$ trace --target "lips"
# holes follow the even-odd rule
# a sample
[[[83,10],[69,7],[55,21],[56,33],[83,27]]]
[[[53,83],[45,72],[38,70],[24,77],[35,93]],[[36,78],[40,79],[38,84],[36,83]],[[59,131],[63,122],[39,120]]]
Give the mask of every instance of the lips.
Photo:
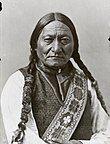
[[[60,58],[65,58],[62,56],[49,56],[46,58],[57,58],[55,59]]]

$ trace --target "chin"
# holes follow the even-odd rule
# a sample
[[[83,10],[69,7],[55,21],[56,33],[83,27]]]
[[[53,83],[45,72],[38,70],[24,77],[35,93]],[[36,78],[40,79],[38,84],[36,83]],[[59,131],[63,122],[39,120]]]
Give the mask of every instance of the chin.
[[[53,67],[51,68],[58,69],[62,68],[67,64],[65,63],[49,63],[45,65],[49,66],[47,67]]]

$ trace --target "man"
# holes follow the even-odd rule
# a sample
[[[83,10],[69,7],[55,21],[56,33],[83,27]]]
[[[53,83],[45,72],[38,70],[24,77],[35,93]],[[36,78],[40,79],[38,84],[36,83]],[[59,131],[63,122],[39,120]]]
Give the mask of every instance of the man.
[[[7,82],[4,88],[2,95],[2,110],[3,118],[7,136],[9,143],[28,144],[75,144],[110,144],[110,120],[106,110],[105,105],[102,98],[96,82],[91,74],[81,60],[78,51],[78,39],[74,25],[68,17],[60,13],[49,13],[39,20],[32,34],[30,43],[31,47],[31,51],[30,62],[28,66],[19,70],[12,75]],[[69,58],[73,58],[83,72],[81,72],[74,67]],[[12,134],[15,129],[17,129],[14,133],[11,141]]]

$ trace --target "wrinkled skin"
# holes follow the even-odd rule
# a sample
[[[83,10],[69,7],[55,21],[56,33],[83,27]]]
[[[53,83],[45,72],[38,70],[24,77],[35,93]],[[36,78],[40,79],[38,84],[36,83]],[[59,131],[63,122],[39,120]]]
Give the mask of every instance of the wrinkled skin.
[[[72,55],[72,54],[74,50],[74,40],[71,32],[68,26],[67,26],[61,22],[57,21],[53,21],[44,27],[40,35],[39,36],[37,44],[37,54],[38,58],[42,61],[42,63],[49,67],[56,69],[63,68],[69,60]]]

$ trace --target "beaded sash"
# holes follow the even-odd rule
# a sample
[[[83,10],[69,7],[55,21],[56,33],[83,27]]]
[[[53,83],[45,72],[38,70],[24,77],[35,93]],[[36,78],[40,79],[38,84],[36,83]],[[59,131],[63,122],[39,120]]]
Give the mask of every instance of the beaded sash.
[[[80,74],[77,70],[74,76],[73,80],[72,80],[68,90],[66,98],[64,102],[64,105],[62,106],[61,107],[52,121],[45,132],[42,137],[43,140],[48,143],[52,138],[58,138],[66,140],[69,140],[74,132],[80,120],[85,108],[87,100],[87,80],[85,76],[81,73]]]

